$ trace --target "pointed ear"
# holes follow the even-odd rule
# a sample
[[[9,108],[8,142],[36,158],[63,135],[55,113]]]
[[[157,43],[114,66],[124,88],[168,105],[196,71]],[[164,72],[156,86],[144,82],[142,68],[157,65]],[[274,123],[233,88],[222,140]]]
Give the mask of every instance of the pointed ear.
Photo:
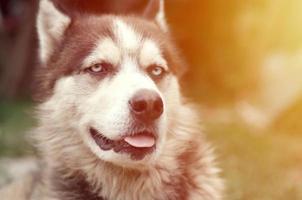
[[[147,18],[147,19],[154,20],[156,21],[162,30],[167,31],[168,31],[167,23],[166,22],[165,17],[164,0],[150,0],[143,14],[143,16]]]
[[[40,49],[39,54],[42,63],[46,63],[53,52],[54,48],[58,45],[64,34],[64,33],[71,21],[71,19],[56,8],[54,4],[49,0],[41,0],[37,17],[37,29]]]

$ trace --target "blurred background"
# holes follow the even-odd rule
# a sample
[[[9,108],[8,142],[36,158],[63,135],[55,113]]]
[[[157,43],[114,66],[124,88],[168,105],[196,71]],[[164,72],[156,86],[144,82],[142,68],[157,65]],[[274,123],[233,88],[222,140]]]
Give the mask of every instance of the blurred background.
[[[184,55],[189,66],[188,72],[182,80],[184,93],[200,105],[207,137],[215,144],[219,163],[223,170],[222,175],[227,181],[226,200],[302,200],[302,11],[302,1],[296,0],[166,0],[167,19],[170,25],[174,38]],[[26,138],[26,134],[35,123],[32,113],[34,104],[31,99],[35,69],[39,66],[36,58],[37,46],[35,23],[37,0],[0,0],[1,11],[0,20],[0,185],[17,175],[22,174],[25,168],[32,167],[31,160],[34,153]],[[108,13],[140,13],[148,0],[56,0],[60,7],[67,12],[71,10]]]

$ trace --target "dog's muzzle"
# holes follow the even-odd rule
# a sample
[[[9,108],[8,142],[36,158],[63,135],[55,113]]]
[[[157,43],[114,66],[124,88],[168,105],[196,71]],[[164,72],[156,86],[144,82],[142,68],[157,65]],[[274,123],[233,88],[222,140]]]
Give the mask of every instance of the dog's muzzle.
[[[137,91],[134,95],[129,101],[129,106],[131,122],[128,129],[121,133],[119,137],[113,140],[106,137],[101,132],[94,128],[90,126],[90,134],[95,141],[98,146],[104,151],[112,150],[117,153],[126,153],[130,155],[133,160],[139,160],[143,159],[146,155],[151,153],[155,150],[158,135],[157,124],[156,122],[164,112],[164,105],[162,99],[158,93],[154,91],[145,89]]]

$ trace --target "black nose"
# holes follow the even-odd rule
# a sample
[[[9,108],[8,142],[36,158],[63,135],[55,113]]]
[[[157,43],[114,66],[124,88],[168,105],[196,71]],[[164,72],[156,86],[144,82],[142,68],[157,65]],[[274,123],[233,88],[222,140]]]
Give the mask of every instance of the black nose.
[[[137,92],[132,98],[129,102],[130,106],[130,109],[133,115],[138,119],[142,121],[147,122],[153,121],[157,119],[162,115],[163,111],[163,102],[159,94],[154,91],[145,89]]]

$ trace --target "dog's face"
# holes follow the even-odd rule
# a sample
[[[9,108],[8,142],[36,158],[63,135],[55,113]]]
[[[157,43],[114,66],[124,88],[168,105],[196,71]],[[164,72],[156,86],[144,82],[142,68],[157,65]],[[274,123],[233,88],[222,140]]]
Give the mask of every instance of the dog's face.
[[[152,1],[147,10],[147,15],[154,15],[153,18],[146,19],[134,17],[104,16],[95,16],[81,15],[71,18],[57,10],[53,4],[46,0],[42,0],[38,20],[38,30],[40,41],[40,58],[46,69],[43,84],[50,92],[44,106],[49,107],[55,117],[65,120],[64,125],[75,130],[82,139],[83,143],[100,159],[120,165],[131,166],[137,163],[150,163],[155,161],[157,157],[161,155],[173,117],[173,108],[180,104],[180,98],[177,77],[179,70],[179,62],[173,46],[169,40],[164,19],[161,1]]]

